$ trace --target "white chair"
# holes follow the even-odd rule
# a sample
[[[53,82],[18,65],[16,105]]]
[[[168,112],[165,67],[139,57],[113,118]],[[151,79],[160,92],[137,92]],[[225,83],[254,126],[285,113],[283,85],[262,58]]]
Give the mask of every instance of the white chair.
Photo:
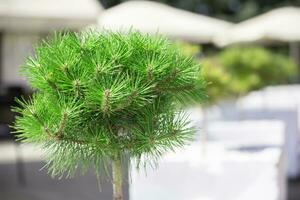
[[[180,200],[246,200],[250,199],[261,200],[285,200],[285,186],[286,188],[284,165],[284,159],[282,148],[284,141],[284,134],[285,128],[283,122],[277,121],[238,121],[236,122],[211,122],[208,126],[208,136],[214,141],[208,141],[205,155],[201,153],[201,146],[197,143],[176,152],[165,155],[159,163],[158,169],[154,170],[150,167],[147,168],[147,174],[143,173],[138,173],[133,167],[131,170],[130,199],[133,200],[161,200],[165,199]],[[243,149],[238,147],[254,147],[255,145],[258,149]]]
[[[285,147],[287,152],[288,170],[288,178],[297,178],[300,174],[299,144],[300,122],[300,114],[299,110],[300,106],[300,85],[293,85],[291,86],[274,86],[265,88],[264,90],[252,92],[244,97],[239,99],[236,104],[236,112],[235,119],[277,119],[282,120],[286,123],[287,129],[286,142]],[[223,119],[229,118],[231,117],[225,114]]]

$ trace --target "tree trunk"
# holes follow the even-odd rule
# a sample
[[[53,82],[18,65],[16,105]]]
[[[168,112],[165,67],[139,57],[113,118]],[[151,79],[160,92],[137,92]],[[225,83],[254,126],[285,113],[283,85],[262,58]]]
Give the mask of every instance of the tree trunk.
[[[119,154],[117,154],[113,160],[112,163],[112,168],[113,186],[113,200],[123,200],[122,180],[123,179],[122,172],[121,155]]]

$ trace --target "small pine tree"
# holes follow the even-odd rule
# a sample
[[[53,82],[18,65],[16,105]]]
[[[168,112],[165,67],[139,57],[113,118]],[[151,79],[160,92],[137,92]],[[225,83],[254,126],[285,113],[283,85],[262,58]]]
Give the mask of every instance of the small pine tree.
[[[14,126],[19,139],[25,142],[36,143],[41,145],[45,152],[49,173],[53,176],[65,174],[69,177],[73,176],[75,171],[80,167],[84,172],[92,166],[98,176],[101,169],[105,168],[112,163],[112,176],[114,200],[122,200],[122,164],[125,156],[135,160],[139,163],[144,157],[146,161],[154,161],[165,152],[182,146],[192,138],[193,129],[189,127],[187,117],[180,112],[180,105],[193,101],[198,101],[204,98],[204,81],[198,78],[200,67],[192,58],[182,55],[178,49],[163,37],[146,35],[133,31],[124,34],[109,32],[88,31],[81,33],[56,33],[50,40],[42,42],[35,50],[36,56],[28,58],[21,71],[35,92],[30,100],[17,100],[21,106],[13,109],[20,114],[17,118]]]

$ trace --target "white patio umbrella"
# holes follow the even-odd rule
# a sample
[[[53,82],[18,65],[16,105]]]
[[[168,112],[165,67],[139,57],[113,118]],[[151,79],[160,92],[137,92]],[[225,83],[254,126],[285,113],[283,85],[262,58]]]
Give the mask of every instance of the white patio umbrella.
[[[175,38],[197,43],[208,43],[212,42],[212,38],[218,33],[222,32],[230,26],[231,24],[227,22],[209,17],[174,8],[163,4],[146,1],[129,1],[121,4],[107,10],[99,17],[98,23],[100,27],[113,30],[123,30],[125,31],[131,28],[139,30],[148,33],[160,33]]]
[[[230,44],[241,43],[250,43],[257,42],[261,43],[276,42],[295,42],[300,41],[300,8],[292,7],[282,7],[284,8],[275,9],[271,11],[245,21],[233,26],[229,29],[223,33],[218,34],[214,39],[215,44],[219,46],[225,46]]]
[[[98,16],[103,9],[99,2],[96,0],[0,0],[0,29],[6,31],[19,31],[26,32],[45,31],[61,29],[78,29],[88,25],[97,23]]]

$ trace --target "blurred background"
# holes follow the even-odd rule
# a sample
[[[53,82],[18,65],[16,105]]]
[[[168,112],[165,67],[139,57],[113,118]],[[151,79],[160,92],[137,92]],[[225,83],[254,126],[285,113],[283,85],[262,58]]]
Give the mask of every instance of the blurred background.
[[[191,56],[198,60],[202,67],[202,72],[208,83],[207,90],[209,98],[203,105],[187,107],[192,123],[198,130],[194,143],[184,149],[164,156],[159,163],[160,167],[154,170],[150,168],[146,173],[139,173],[133,168],[126,169],[125,199],[136,200],[162,200],[166,199],[183,200],[300,200],[300,159],[299,155],[300,115],[300,0],[165,0],[149,1],[117,0],[0,0],[0,200],[14,200],[99,199],[108,200],[112,198],[112,189],[108,180],[104,179],[98,184],[95,175],[91,172],[83,176],[79,175],[74,179],[51,179],[43,168],[42,151],[35,147],[15,142],[10,125],[14,122],[15,114],[9,110],[14,104],[15,97],[30,96],[32,92],[27,83],[19,74],[19,68],[24,62],[27,56],[34,55],[34,46],[57,30],[79,31],[88,28],[107,29],[122,31],[133,29],[152,34],[158,33],[166,36],[175,42],[184,54]]]

